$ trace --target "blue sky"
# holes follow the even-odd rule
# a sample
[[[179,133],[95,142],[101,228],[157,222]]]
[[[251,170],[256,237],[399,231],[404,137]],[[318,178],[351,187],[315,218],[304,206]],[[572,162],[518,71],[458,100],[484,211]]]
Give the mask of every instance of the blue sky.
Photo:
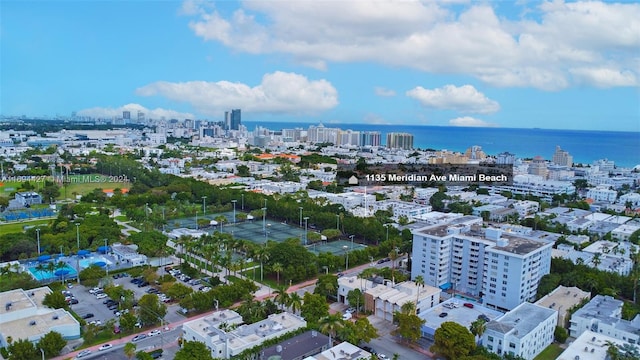
[[[251,2],[219,1],[5,1],[0,2],[0,114],[7,116],[71,115],[72,110],[87,116],[116,117],[124,109],[145,111],[148,117],[222,119],[225,109],[242,108],[244,120],[343,123],[416,124],[447,126],[493,126],[500,127],[640,131],[640,4],[635,2],[425,1],[292,1],[278,0]]]

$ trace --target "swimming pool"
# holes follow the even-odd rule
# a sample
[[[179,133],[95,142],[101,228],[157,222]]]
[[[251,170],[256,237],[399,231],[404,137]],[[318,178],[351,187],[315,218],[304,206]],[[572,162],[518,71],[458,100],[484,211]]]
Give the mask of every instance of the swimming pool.
[[[111,267],[112,263],[112,262],[101,256],[93,256],[91,257],[82,259],[78,262],[81,268],[86,268],[94,264],[98,264],[102,262],[103,263]]]
[[[31,267],[28,267],[28,269],[31,274],[36,280],[41,281],[55,280],[64,276],[65,278],[70,277],[76,277],[77,273],[75,269],[66,263],[65,266],[61,268],[56,268],[53,273],[47,270],[39,271],[35,266]],[[56,273],[60,274],[61,271],[65,275],[56,275]]]

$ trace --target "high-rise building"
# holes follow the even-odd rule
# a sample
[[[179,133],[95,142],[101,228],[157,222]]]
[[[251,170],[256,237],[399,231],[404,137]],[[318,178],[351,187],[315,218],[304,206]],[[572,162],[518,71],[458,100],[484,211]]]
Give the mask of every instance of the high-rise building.
[[[145,122],[145,113],[141,111],[138,111],[137,114],[137,120],[138,124],[144,124]]]
[[[123,111],[123,119],[127,121],[131,119],[131,112],[129,111]]]
[[[573,157],[566,151],[561,149],[560,146],[556,146],[556,150],[553,156],[552,161],[554,164],[564,166],[571,167],[573,164]]]
[[[231,111],[230,122],[230,129],[233,130],[239,130],[239,128],[241,124],[241,110],[239,109],[234,109]]]
[[[496,157],[496,164],[501,165],[510,165],[515,163],[515,154],[512,154],[508,152],[501,152],[503,153],[499,153]]]
[[[381,142],[381,133],[377,131],[365,131],[360,133],[360,146],[380,146]]]
[[[472,146],[466,150],[465,155],[468,159],[473,160],[484,160],[486,157],[486,153],[483,151],[481,146],[475,145],[473,146]]]
[[[535,299],[537,288],[541,278],[550,271],[552,242],[546,242],[523,234],[506,233],[499,229],[491,228],[482,228],[482,219],[474,216],[467,216],[453,220],[447,224],[434,225],[413,230],[413,254],[412,279],[419,275],[423,277],[425,284],[467,294],[481,298],[486,306],[503,311],[513,309],[523,302]]]
[[[412,134],[406,133],[396,133],[392,132],[387,134],[387,142],[386,144],[387,148],[409,150],[413,149],[413,142],[414,138]]]

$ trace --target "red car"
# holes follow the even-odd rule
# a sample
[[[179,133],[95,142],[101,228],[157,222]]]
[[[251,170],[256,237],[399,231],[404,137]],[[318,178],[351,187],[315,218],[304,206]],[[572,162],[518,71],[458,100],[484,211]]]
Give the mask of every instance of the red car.
[[[474,305],[472,303],[465,303],[462,305],[468,308],[472,308],[470,309],[474,308]]]

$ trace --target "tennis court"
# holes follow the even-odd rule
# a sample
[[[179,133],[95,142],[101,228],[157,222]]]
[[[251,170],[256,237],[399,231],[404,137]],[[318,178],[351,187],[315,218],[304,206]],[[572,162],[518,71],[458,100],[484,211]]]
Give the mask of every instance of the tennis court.
[[[233,223],[233,211],[221,213],[207,214],[204,218],[210,221],[214,219],[216,225],[209,226],[199,229],[211,234],[220,231],[231,234],[236,238],[249,240],[255,243],[264,243],[269,240],[281,242],[289,238],[295,238],[304,239],[304,229],[301,229],[297,226],[293,226],[283,223],[270,221],[268,218],[263,222],[262,218],[249,220]],[[167,227],[169,231],[178,228],[185,228],[196,229],[196,216],[187,218],[169,220]],[[226,219],[221,225],[217,223],[221,215]],[[203,217],[199,216],[197,221],[201,221]],[[236,221],[238,213],[240,212],[236,212]]]
[[[328,242],[324,241],[312,244],[306,247],[309,251],[315,254],[325,253],[328,252],[337,255],[345,254],[345,251],[359,250],[364,249],[366,245],[354,243],[348,240],[335,240],[337,241]]]

